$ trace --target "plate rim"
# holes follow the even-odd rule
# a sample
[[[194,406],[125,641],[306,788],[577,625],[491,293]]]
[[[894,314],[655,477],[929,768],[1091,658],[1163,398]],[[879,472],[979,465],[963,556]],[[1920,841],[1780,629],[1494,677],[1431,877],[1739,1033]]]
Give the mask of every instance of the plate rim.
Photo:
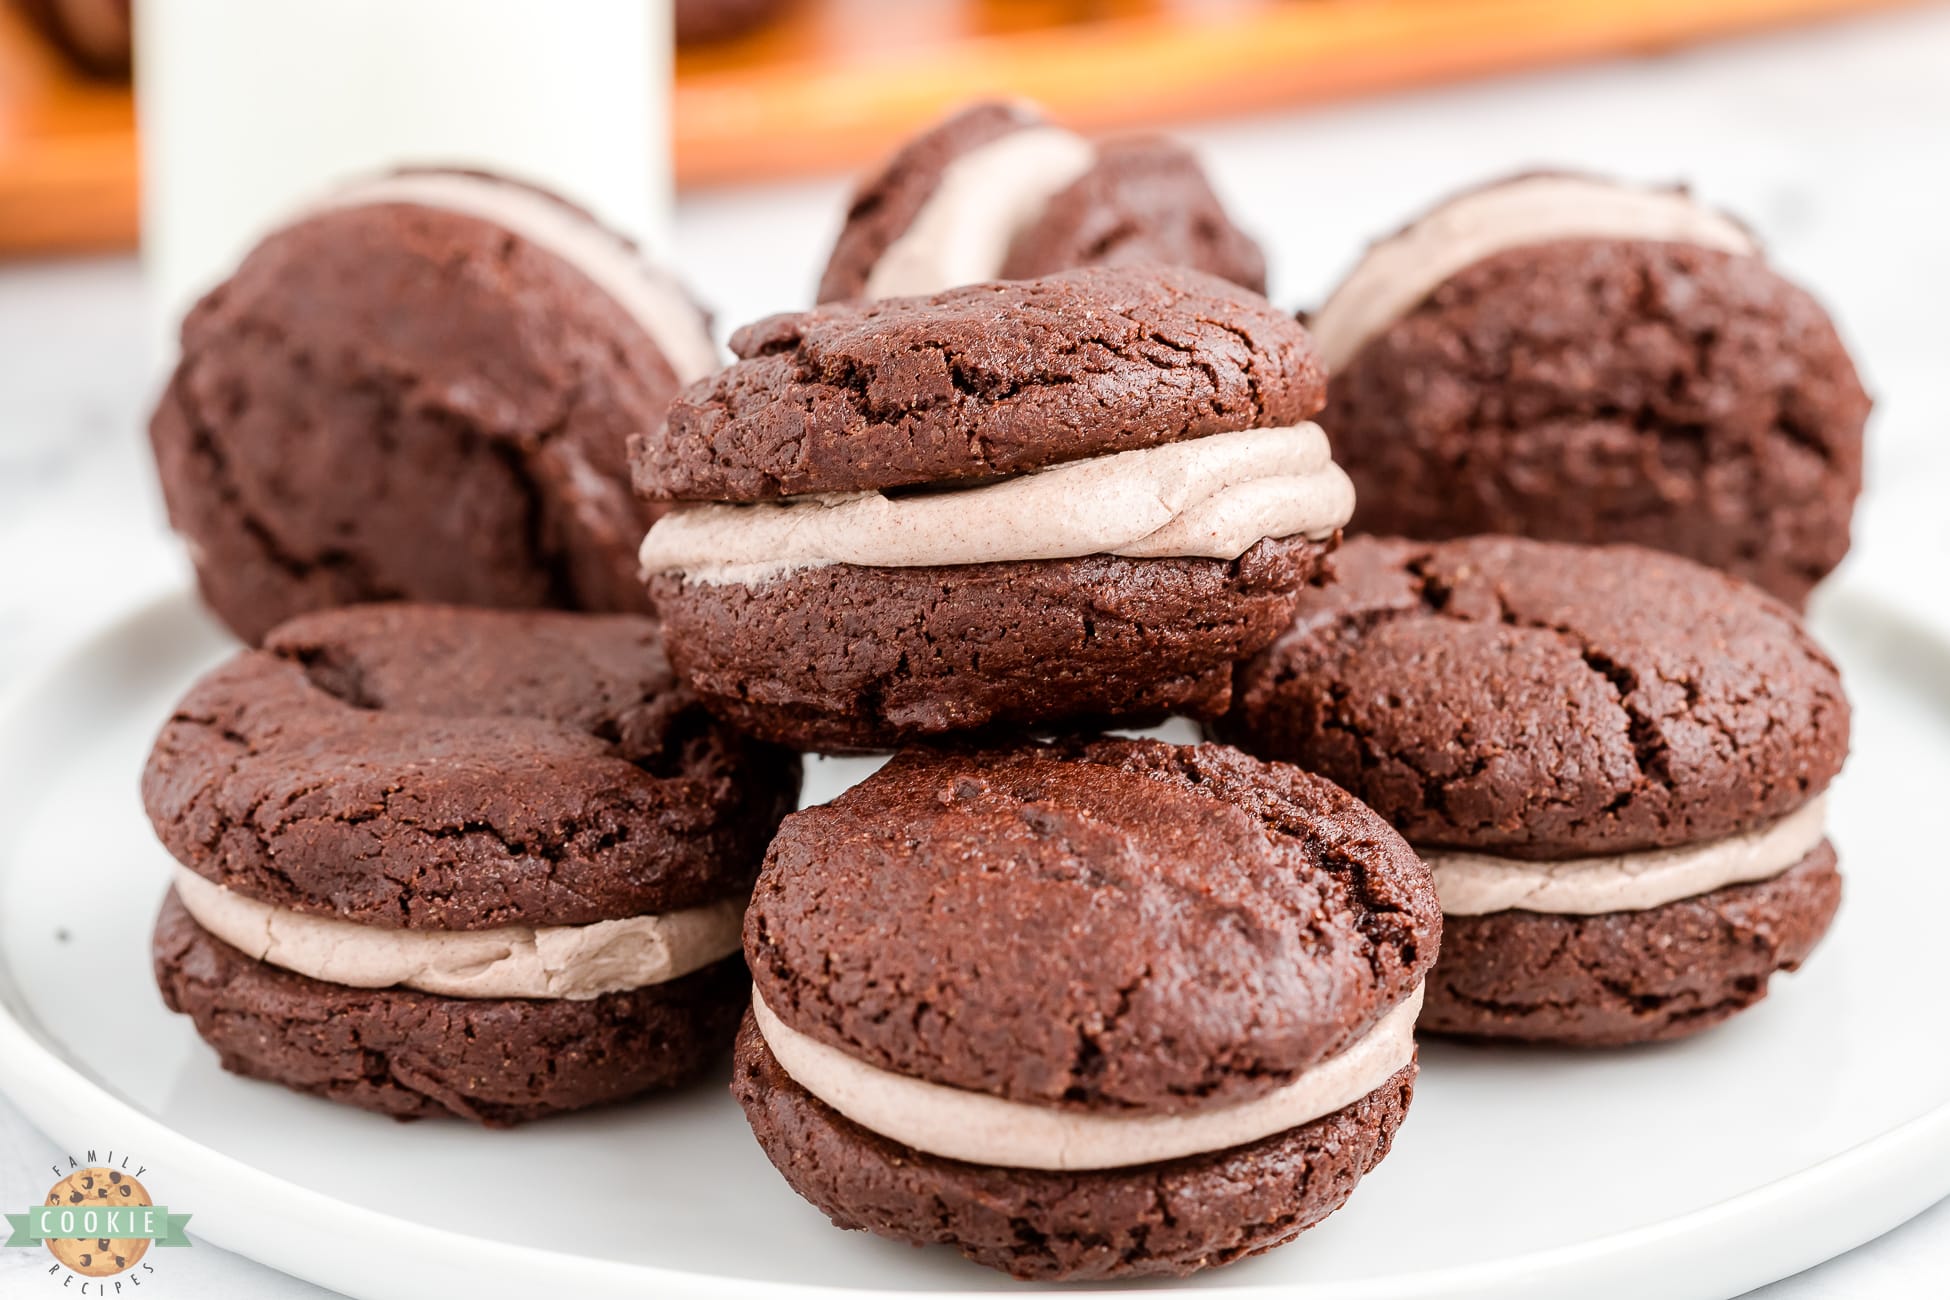
[[[59,1142],[101,1127],[115,1131],[118,1143],[229,1194],[200,1194],[197,1237],[295,1277],[351,1295],[376,1298],[422,1294],[415,1277],[467,1284],[479,1296],[530,1295],[528,1278],[547,1277],[547,1286],[601,1286],[616,1294],[668,1293],[752,1300],[859,1293],[895,1300],[975,1300],[994,1292],[887,1289],[864,1293],[820,1283],[775,1282],[580,1255],[433,1227],[332,1196],[257,1167],[188,1136],[115,1094],[41,1036],[22,1003],[5,949],[0,948],[0,1089],[42,1133]],[[1892,1230],[1950,1194],[1950,1093],[1931,1108],[1807,1167],[1674,1218],[1524,1254],[1379,1278],[1222,1287],[1238,1300],[1426,1300],[1556,1295],[1568,1284],[1588,1285],[1602,1268],[1608,1295],[1656,1285],[1668,1296],[1726,1296],[1790,1276]],[[134,623],[196,598],[192,584],[173,578],[159,581],[111,606],[0,691],[0,746],[9,743],[15,723],[34,700],[91,653],[113,642]],[[1823,607],[1874,614],[1950,660],[1950,634],[1873,587],[1849,583],[1823,594]],[[385,1263],[343,1249],[349,1240],[386,1241]],[[1091,1294],[1142,1295],[1156,1291],[1098,1287]],[[1678,1266],[1692,1270],[1685,1284],[1675,1289],[1670,1272]],[[0,803],[19,797],[0,790]]]

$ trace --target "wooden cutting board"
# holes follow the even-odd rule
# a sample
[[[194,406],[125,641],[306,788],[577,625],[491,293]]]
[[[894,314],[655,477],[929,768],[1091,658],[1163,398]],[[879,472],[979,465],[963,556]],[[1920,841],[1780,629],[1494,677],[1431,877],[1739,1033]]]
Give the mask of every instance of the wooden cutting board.
[[[1657,50],[1746,30],[1894,6],[1902,0],[925,0],[798,0],[773,24],[737,41],[679,54],[675,95],[675,157],[680,184],[712,184],[860,166],[924,123],[975,97],[1012,94],[1041,102],[1059,119],[1085,129],[1146,125],[1346,97],[1526,67]],[[0,6],[0,256],[129,246],[137,230],[135,118],[126,88],[90,83],[69,73],[5,6]]]

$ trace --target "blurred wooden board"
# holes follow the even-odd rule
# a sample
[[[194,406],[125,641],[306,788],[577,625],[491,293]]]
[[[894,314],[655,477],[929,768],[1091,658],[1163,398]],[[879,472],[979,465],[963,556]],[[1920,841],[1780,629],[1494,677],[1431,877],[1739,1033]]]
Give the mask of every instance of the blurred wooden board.
[[[57,252],[127,246],[134,243],[138,214],[134,109],[127,87],[86,79],[70,70],[61,56],[41,42],[12,7],[0,3],[0,255],[27,252]]]
[[[1527,67],[1662,49],[1745,30],[1895,6],[1907,0],[1068,0],[797,0],[771,25],[737,41],[680,53],[675,94],[675,158],[681,184],[716,184],[860,166],[916,128],[974,97],[1009,95],[1038,100],[1060,119],[1086,129],[1153,124],[1339,98]],[[0,255],[130,245],[137,234],[136,153],[130,94],[69,75],[0,5]]]
[[[1146,125],[1341,98],[1521,68],[1657,50],[1752,29],[1895,6],[1900,0],[1186,0],[993,0],[976,4],[945,0],[800,0],[773,26],[722,48],[684,52],[678,60],[675,155],[682,182],[713,183],[855,166],[879,156],[913,129],[972,99],[1001,94],[1034,99],[1059,120],[1086,129]]]

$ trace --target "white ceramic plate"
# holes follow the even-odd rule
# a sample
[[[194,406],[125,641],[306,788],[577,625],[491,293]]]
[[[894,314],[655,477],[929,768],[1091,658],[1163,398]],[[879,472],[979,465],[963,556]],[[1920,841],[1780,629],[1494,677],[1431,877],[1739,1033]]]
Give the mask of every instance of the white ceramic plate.
[[[150,983],[147,936],[169,865],[138,805],[137,775],[155,729],[192,677],[232,648],[187,596],[173,591],[113,622],[0,710],[0,1086],[59,1143],[136,1153],[152,1190],[210,1241],[360,1297],[553,1294],[767,1296],[818,1286],[892,1293],[992,1291],[1015,1285],[942,1249],[920,1251],[832,1228],[768,1167],[721,1083],[625,1108],[492,1133],[454,1122],[398,1123],[225,1075],[183,1018],[166,1013]],[[1942,1032],[1940,956],[1950,885],[1934,816],[1950,789],[1950,643],[1875,600],[1839,592],[1821,609],[1816,625],[1843,663],[1857,711],[1854,755],[1833,799],[1834,832],[1849,884],[1838,925],[1803,973],[1780,981],[1762,1006],[1692,1042],[1602,1055],[1425,1045],[1418,1095],[1396,1150],[1334,1217],[1294,1245],[1183,1285],[1313,1300],[1365,1297],[1725,1297],[1811,1265],[1890,1228],[1950,1191],[1950,1040]],[[823,799],[867,769],[860,762],[815,764],[808,795]]]

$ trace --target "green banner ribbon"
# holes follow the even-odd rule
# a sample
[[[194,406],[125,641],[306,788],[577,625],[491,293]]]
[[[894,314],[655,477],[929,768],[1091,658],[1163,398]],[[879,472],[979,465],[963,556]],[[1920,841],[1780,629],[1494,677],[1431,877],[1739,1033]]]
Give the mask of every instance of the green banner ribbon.
[[[4,1216],[11,1231],[4,1245],[8,1247],[39,1245],[46,1239],[147,1239],[161,1247],[185,1247],[191,1244],[183,1233],[191,1214],[172,1214],[163,1206],[133,1205],[110,1206],[106,1205],[58,1206],[39,1205],[19,1214],[8,1213]]]

